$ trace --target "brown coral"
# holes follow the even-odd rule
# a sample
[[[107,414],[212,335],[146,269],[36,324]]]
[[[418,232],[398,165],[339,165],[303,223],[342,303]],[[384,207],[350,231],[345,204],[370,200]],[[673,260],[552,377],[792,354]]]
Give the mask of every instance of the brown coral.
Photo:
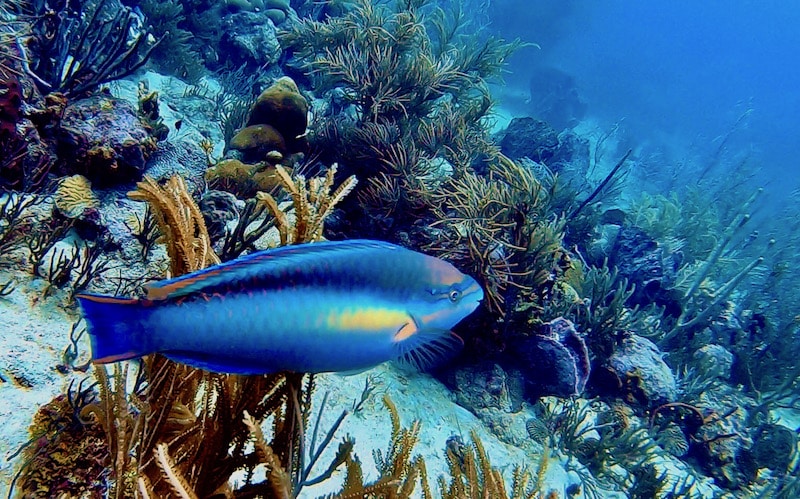
[[[61,395],[39,408],[29,429],[33,439],[23,452],[24,465],[17,480],[21,497],[32,498],[73,497],[101,497],[107,488],[105,478],[109,462],[109,457],[102,427],[98,423],[80,421],[77,412],[81,409],[75,405],[82,395],[80,386],[77,393]]]
[[[248,164],[236,159],[226,159],[219,162],[206,172],[206,179],[213,188],[230,192],[241,198],[253,198],[258,191],[270,192],[280,185],[280,178],[274,165],[267,163]],[[289,168],[285,169],[290,172]]]
[[[270,151],[278,151],[283,154],[287,152],[286,143],[282,134],[273,126],[266,124],[248,126],[236,133],[230,142],[229,148],[241,151],[245,160],[256,161],[263,159]]]
[[[127,194],[132,199],[148,202],[162,234],[162,242],[166,243],[171,265],[171,276],[178,276],[219,262],[218,258],[211,247],[210,240],[202,214],[189,193],[184,180],[179,176],[173,176],[163,187],[148,177],[137,184],[137,189]]]
[[[285,139],[287,143],[291,143],[304,134],[307,126],[308,103],[299,91],[295,82],[290,77],[282,77],[261,93],[252,107],[248,119],[247,126],[262,124],[272,125]]]
[[[75,175],[65,178],[60,181],[54,196],[54,202],[59,211],[70,218],[77,218],[83,215],[87,210],[96,209],[99,205],[99,201],[92,190],[90,181],[85,177],[81,175]]]

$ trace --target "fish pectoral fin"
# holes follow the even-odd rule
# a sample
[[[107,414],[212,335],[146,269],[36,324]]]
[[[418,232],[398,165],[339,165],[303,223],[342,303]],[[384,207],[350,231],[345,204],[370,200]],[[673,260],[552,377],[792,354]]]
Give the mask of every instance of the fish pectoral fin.
[[[420,329],[417,325],[417,321],[415,320],[413,316],[410,316],[412,320],[406,323],[398,329],[393,338],[394,342],[402,342],[407,340],[412,337],[420,331]]]
[[[459,351],[463,343],[460,339],[448,330],[431,329],[427,330],[417,329],[414,323],[415,332],[401,340],[395,342],[397,352],[395,360],[402,365],[409,366],[418,371],[424,371],[450,358]],[[395,336],[396,339],[408,325],[404,325]]]

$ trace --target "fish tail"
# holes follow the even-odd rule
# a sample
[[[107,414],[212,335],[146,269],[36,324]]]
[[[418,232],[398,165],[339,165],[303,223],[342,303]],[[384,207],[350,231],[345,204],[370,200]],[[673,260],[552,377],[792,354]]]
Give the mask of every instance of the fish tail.
[[[76,297],[80,305],[87,324],[87,330],[90,336],[93,362],[102,364],[115,362],[129,359],[152,353],[146,345],[146,337],[143,330],[143,319],[150,313],[149,308],[144,305],[141,300],[130,298],[119,298],[107,296],[90,294],[81,294]]]

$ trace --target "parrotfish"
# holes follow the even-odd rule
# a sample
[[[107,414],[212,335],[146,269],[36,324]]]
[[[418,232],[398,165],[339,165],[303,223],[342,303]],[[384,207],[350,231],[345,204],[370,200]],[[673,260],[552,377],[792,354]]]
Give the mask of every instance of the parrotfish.
[[[192,273],[150,284],[145,298],[123,298],[91,294],[77,295],[91,340],[93,362],[109,363],[158,352],[173,360],[211,371],[241,374],[261,374],[285,371],[309,373],[362,371],[396,358],[418,366],[428,366],[451,349],[455,335],[449,330],[477,308],[484,295],[478,283],[446,261],[385,242],[368,239],[295,245],[257,252]]]

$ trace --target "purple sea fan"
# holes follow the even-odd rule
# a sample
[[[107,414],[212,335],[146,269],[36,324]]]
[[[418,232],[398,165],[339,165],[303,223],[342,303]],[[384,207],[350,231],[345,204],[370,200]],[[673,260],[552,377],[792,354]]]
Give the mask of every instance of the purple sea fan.
[[[588,351],[585,343],[572,322],[564,318],[560,317],[544,325],[539,333],[522,339],[513,350],[516,363],[524,373],[527,396],[532,399],[549,395],[568,397],[581,394],[585,387],[590,373],[590,363]]]
[[[570,321],[562,317],[558,317],[544,326],[545,335],[556,341],[563,347],[574,363],[575,373],[575,395],[582,393],[588,380],[590,372],[590,362],[588,349],[584,340],[576,330],[575,325]]]

